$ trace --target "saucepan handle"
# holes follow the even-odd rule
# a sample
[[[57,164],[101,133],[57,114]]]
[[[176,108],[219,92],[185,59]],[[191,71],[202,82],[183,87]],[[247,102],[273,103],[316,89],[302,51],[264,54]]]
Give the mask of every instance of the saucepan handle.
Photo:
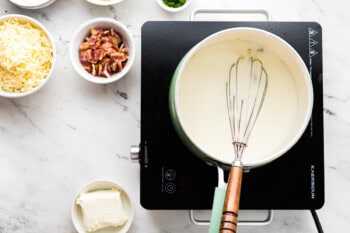
[[[195,215],[195,210],[190,210],[189,213],[190,219],[195,225],[202,226],[209,226],[209,233],[218,233],[220,229],[221,217],[222,217],[223,209],[226,193],[227,185],[224,180],[224,173],[223,169],[219,166],[217,166],[218,172],[218,187],[215,188],[214,196],[211,211],[211,215],[210,220],[197,219]],[[262,215],[266,218],[249,219],[253,216],[251,214],[248,210],[244,211],[243,209],[243,217],[245,211],[248,217],[238,220],[238,225],[254,225],[252,226],[261,225],[265,225],[269,224],[272,220],[273,212],[272,210],[267,210],[267,214]]]
[[[212,209],[211,215],[209,228],[208,232],[211,233],[218,233],[220,229],[221,218],[222,214],[223,208],[226,192],[226,188],[218,187],[215,188],[213,204]]]
[[[243,173],[243,168],[240,166],[232,166],[229,174],[227,187],[225,199],[223,208],[221,221],[220,228],[220,233],[229,233],[236,232],[238,219],[238,215],[240,199],[242,179]]]
[[[193,11],[190,17],[190,21],[195,21],[195,16],[201,14],[234,14],[257,15],[261,15],[265,16],[267,22],[272,20],[272,18],[271,14],[267,11],[263,9],[197,9]]]

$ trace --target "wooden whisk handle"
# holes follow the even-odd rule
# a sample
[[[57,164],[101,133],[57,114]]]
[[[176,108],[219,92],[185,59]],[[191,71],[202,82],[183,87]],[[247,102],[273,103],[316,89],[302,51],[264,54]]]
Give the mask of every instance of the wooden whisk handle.
[[[227,187],[226,195],[224,203],[223,212],[221,220],[220,229],[220,233],[236,233],[238,217],[240,198],[242,178],[243,172],[243,168],[239,166],[232,166],[230,170]]]

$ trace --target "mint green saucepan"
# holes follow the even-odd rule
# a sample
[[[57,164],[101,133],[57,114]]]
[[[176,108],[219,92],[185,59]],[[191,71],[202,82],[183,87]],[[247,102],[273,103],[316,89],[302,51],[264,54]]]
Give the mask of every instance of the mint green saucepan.
[[[236,229],[237,217],[239,207],[240,191],[243,170],[261,166],[277,159],[290,149],[301,137],[308,125],[312,110],[313,102],[313,90],[309,73],[304,63],[296,51],[285,41],[274,34],[263,30],[252,28],[231,28],[211,35],[197,44],[184,56],[173,75],[169,95],[170,112],[174,127],[184,144],[197,156],[210,164],[230,170],[227,187],[227,191],[220,189],[216,191],[222,195],[215,195],[213,203],[221,203],[213,212],[210,228],[210,232],[229,232]],[[251,90],[258,86],[256,93],[262,85],[263,93],[252,97]],[[236,141],[237,131],[247,136],[244,142]],[[237,156],[234,150],[238,143],[244,152]],[[221,212],[225,213],[220,226]],[[242,95],[246,96],[243,101],[239,99]],[[226,197],[222,208],[223,196]],[[253,99],[245,102],[245,98]],[[252,107],[248,108],[249,103]]]

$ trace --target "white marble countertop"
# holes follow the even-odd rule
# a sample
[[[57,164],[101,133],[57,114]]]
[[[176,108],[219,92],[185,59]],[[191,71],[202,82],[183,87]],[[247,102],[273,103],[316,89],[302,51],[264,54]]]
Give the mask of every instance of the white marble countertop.
[[[134,222],[129,232],[178,232],[207,232],[207,226],[196,226],[191,223],[186,210],[168,211],[151,211],[143,209],[139,203],[139,165],[131,162],[129,156],[130,145],[139,144],[140,130],[140,31],[144,22],[152,20],[188,20],[191,12],[198,8],[267,9],[275,21],[315,21],[321,24],[323,32],[325,165],[326,203],[318,212],[325,232],[348,232],[350,224],[350,154],[350,126],[349,115],[350,83],[349,72],[350,62],[348,58],[350,30],[348,24],[350,20],[348,1],[306,0],[285,1],[269,0],[260,1],[256,0],[241,1],[223,0],[195,0],[185,11],[175,14],[167,13],[158,6],[155,0],[126,0],[115,6],[98,7],[81,0],[57,0],[54,4],[39,10],[24,10],[16,7],[7,1],[0,1],[0,15],[18,13],[32,16],[44,24],[52,33],[57,47],[58,57],[52,80],[35,95],[19,99],[10,99],[0,98],[0,233],[62,233],[75,232],[70,216],[70,210],[74,197],[83,186],[95,180],[104,179],[114,181],[124,187],[132,196],[135,207]],[[68,49],[73,30],[85,20],[101,16],[117,19],[128,27],[134,35],[137,47],[137,57],[132,70],[124,79],[109,85],[95,85],[81,79],[74,70],[68,58]],[[273,222],[267,226],[239,226],[239,232],[276,232],[281,233],[298,232],[311,233],[316,231],[311,215],[306,210],[276,211]]]

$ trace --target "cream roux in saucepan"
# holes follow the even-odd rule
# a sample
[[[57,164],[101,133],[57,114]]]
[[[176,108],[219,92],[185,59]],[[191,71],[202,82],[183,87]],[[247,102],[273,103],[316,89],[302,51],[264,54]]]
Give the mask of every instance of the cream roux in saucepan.
[[[293,127],[296,122],[299,102],[296,85],[291,73],[284,61],[271,49],[249,41],[235,40],[237,41],[223,41],[215,43],[215,46],[207,46],[194,54],[184,70],[182,79],[179,85],[178,99],[179,99],[178,109],[183,126],[193,142],[205,152],[217,160],[230,164],[234,159],[229,122],[226,105],[225,84],[229,74],[229,69],[239,56],[250,54],[259,58],[263,63],[269,77],[267,93],[263,107],[253,130],[243,157],[243,164],[248,165],[264,159],[279,151],[290,141],[290,137],[294,135]]]

